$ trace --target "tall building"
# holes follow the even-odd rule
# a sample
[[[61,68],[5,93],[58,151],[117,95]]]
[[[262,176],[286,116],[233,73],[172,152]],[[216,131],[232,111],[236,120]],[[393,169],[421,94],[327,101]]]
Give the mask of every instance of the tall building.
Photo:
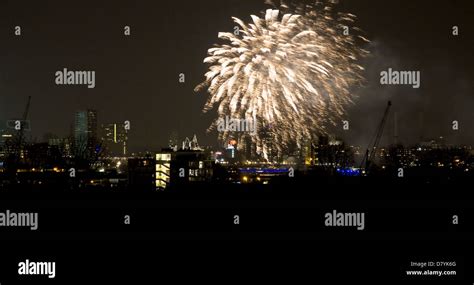
[[[204,151],[182,150],[176,151],[176,152],[171,149],[166,149],[161,152],[156,154],[155,181],[156,189],[163,190],[171,186],[185,185],[191,183],[197,183],[211,180],[213,175],[213,162]]]
[[[86,110],[84,111],[77,111],[75,115],[74,139],[76,151],[82,152],[89,151],[95,151],[96,143],[98,142],[97,137],[97,111],[93,110]]]
[[[234,163],[238,161],[237,148],[238,144],[237,140],[232,138],[227,143],[227,145],[225,149],[225,156],[228,161],[232,163]]]
[[[54,137],[48,139],[48,144],[50,148],[51,149],[55,149],[59,150],[63,157],[69,157],[73,155],[72,150],[72,146],[71,142],[69,138],[60,138]]]
[[[156,173],[155,177],[156,181],[156,188],[160,190],[162,190],[168,187],[170,183],[171,175],[171,159],[172,153],[170,152],[163,152],[161,153],[157,153],[156,156]]]
[[[12,141],[13,135],[12,133],[7,131],[8,130],[0,130],[0,160],[8,155],[11,151],[11,147],[8,143]]]
[[[304,165],[309,166],[314,165],[314,151],[313,144],[311,140],[304,140],[301,147],[301,158],[303,162]]]
[[[257,146],[257,155],[258,153],[261,157],[261,158],[268,162],[273,163],[277,162],[280,158],[280,154],[275,146],[274,136],[272,132],[273,131],[271,125],[269,126],[264,126],[259,130],[259,134],[261,138],[261,142]]]
[[[110,155],[125,156],[127,155],[128,132],[126,128],[124,123],[111,123],[109,124],[104,124],[101,126],[102,136],[102,141],[103,145],[107,150]]]
[[[257,146],[257,144],[253,142],[251,137],[246,134],[242,134],[239,138],[237,143],[239,151],[241,155],[241,159],[245,161],[246,160],[251,161],[256,160],[257,156],[256,152]]]

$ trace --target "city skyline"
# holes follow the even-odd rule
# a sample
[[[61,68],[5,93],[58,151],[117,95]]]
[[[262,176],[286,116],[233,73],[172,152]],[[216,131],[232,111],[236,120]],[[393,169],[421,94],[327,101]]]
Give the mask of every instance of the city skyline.
[[[114,153],[126,156],[131,153],[137,153],[150,151],[152,152],[169,147],[171,138],[178,140],[178,146],[187,139],[198,136],[199,130],[195,130],[185,134],[181,134],[173,129],[169,135],[165,135],[160,140],[164,144],[151,144],[147,147],[130,149],[128,145],[133,134],[126,130],[126,124],[132,124],[127,121],[114,121],[113,119],[103,118],[98,110],[86,109],[76,111],[69,117],[72,117],[69,129],[66,134],[57,134],[47,131],[39,137],[32,137],[30,131],[25,131],[25,139],[27,143],[50,143],[57,140],[70,139],[77,144],[79,140],[84,139],[89,148],[93,144],[88,134],[92,135],[93,141],[106,143],[116,145],[112,147]],[[400,145],[407,147],[411,147],[433,143],[440,144],[446,147],[461,146],[472,147],[472,144],[466,143],[457,144],[454,139],[457,134],[454,130],[446,136],[420,137],[418,141],[414,141],[410,143],[406,143],[400,140],[394,119],[395,115],[391,114],[388,118],[381,140],[380,147],[386,147]],[[344,131],[336,131],[336,132],[325,135],[334,140],[341,141],[345,144],[354,147],[367,148],[368,141],[366,145],[353,143],[345,140]],[[203,136],[212,142],[205,145],[217,150],[221,148],[225,148],[226,142],[218,139],[213,132]],[[83,113],[86,118],[88,113],[93,113],[94,120],[91,127],[87,119],[83,118],[84,122],[79,123],[78,116]],[[7,136],[14,134],[16,131],[10,126],[4,128],[0,128],[0,131]],[[5,121],[10,123],[17,118]],[[32,124],[31,120],[27,120],[28,124]],[[245,134],[237,132],[237,136]],[[375,133],[375,128],[371,136],[373,137]]]
[[[118,15],[110,17],[105,24],[98,13],[90,13],[84,8],[66,12],[61,10],[49,11],[38,4],[35,10],[43,12],[29,15],[21,13],[15,3],[2,3],[2,10],[13,15],[1,19],[0,35],[4,44],[1,48],[5,63],[0,70],[0,122],[21,116],[28,96],[32,96],[29,119],[31,123],[32,137],[40,140],[46,132],[66,136],[73,122],[72,114],[81,109],[96,109],[99,113],[99,123],[131,121],[129,150],[138,151],[166,146],[170,135],[175,131],[183,137],[196,133],[202,143],[208,145],[216,145],[216,133],[205,134],[214,114],[202,114],[202,109],[208,96],[204,91],[195,95],[193,88],[202,81],[206,66],[202,63],[208,47],[216,42],[218,31],[233,31],[232,15],[248,20],[250,14],[260,15],[268,7],[261,1],[229,1],[227,6],[218,1],[207,1],[203,3],[190,3],[186,6],[170,3],[157,4],[143,1],[139,6],[120,1],[109,7]],[[474,144],[474,133],[469,128],[474,122],[471,109],[474,104],[472,93],[473,70],[468,68],[473,62],[473,55],[467,48],[472,41],[466,35],[471,32],[470,17],[471,5],[456,1],[439,5],[420,0],[399,7],[396,3],[381,3],[367,0],[354,2],[341,0],[338,9],[356,14],[358,25],[365,31],[372,42],[368,47],[373,55],[363,63],[367,70],[367,85],[355,91],[360,96],[348,110],[348,120],[351,124],[350,132],[343,132],[340,126],[334,127],[334,134],[351,144],[365,146],[374,134],[386,101],[393,101],[393,114],[397,114],[398,140],[406,145],[443,136],[453,144]],[[378,73],[389,68],[421,70],[421,88],[417,90],[404,86],[380,86]],[[92,89],[82,86],[58,86],[54,84],[55,72],[64,68],[96,71],[96,86]],[[394,122],[389,119],[384,136],[394,138]],[[15,25],[22,25],[22,35],[18,39],[12,32]],[[34,24],[40,15],[47,15],[40,30]],[[459,132],[452,133],[451,124],[454,119],[460,122]],[[453,37],[450,30],[454,24],[460,27],[459,36]],[[126,24],[131,27],[131,36],[125,37],[122,30]],[[179,82],[179,73],[186,74],[185,84]],[[38,46],[34,53],[30,53],[28,46]],[[406,19],[398,23],[393,19]],[[56,27],[58,21],[66,23]]]

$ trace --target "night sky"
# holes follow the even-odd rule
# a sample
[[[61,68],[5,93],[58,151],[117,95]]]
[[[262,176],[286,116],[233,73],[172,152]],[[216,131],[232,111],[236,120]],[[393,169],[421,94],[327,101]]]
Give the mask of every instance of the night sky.
[[[69,133],[76,110],[89,108],[99,110],[99,123],[131,121],[132,127],[129,143],[131,150],[158,149],[166,144],[172,131],[177,131],[181,139],[196,133],[202,144],[215,145],[216,134],[205,134],[214,113],[205,114],[201,111],[207,97],[204,92],[194,93],[193,88],[203,80],[207,67],[202,62],[209,47],[216,43],[218,31],[232,31],[233,23],[230,16],[236,16],[248,22],[251,14],[260,15],[267,6],[260,0],[142,1],[3,1],[0,6],[0,124],[9,119],[21,117],[28,97],[32,96],[29,118],[32,126],[32,137],[41,141],[45,133],[53,133],[63,137]],[[373,55],[362,63],[367,69],[367,86],[354,91],[360,96],[350,108],[347,119],[351,122],[351,130],[345,133],[334,131],[349,143],[366,145],[381,118],[387,100],[391,100],[398,119],[399,142],[408,143],[444,136],[448,143],[474,145],[474,54],[474,5],[470,0],[457,1],[407,0],[403,1],[357,0],[341,0],[337,10],[358,15],[358,26],[364,30],[372,43],[366,47]],[[413,89],[409,86],[383,86],[379,85],[380,71],[390,68],[401,70],[421,70],[421,88]],[[85,86],[55,86],[55,72],[66,67],[71,70],[96,70],[96,89],[89,89]],[[393,141],[393,116],[388,123],[382,145]],[[460,130],[454,133],[450,127],[453,120],[460,121]],[[125,25],[130,25],[132,35],[126,38],[122,32]],[[177,75],[182,72],[186,74],[186,84],[179,84]],[[22,37],[16,37],[13,32],[16,25],[22,26]],[[452,25],[459,25],[460,36],[452,36]]]

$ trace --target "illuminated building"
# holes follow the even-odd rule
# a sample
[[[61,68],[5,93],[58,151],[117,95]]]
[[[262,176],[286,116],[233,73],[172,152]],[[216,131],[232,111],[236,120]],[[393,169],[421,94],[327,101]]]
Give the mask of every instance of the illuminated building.
[[[156,188],[161,190],[165,189],[169,186],[171,178],[171,153],[157,153],[156,156],[156,163],[155,180]]]
[[[76,111],[75,118],[74,139],[76,150],[82,153],[87,150],[91,151],[95,151],[95,145],[97,142],[97,111],[94,110]]]
[[[269,125],[267,126],[263,126],[259,131],[261,139],[262,137],[261,143],[257,146],[256,151],[266,162],[275,163],[281,160],[281,155],[277,149],[274,144],[274,137],[272,133],[272,127],[273,126]]]
[[[239,137],[238,145],[238,149],[241,155],[243,160],[247,160],[250,161],[255,160],[256,156],[256,144],[252,142],[252,140],[250,136],[245,134]]]
[[[302,158],[304,162],[304,165],[309,166],[313,165],[314,163],[313,147],[312,142],[308,140],[309,141],[305,141],[302,146]]]
[[[206,153],[202,151],[193,151],[181,150],[176,152],[171,149],[168,149],[156,154],[155,183],[157,189],[162,190],[167,188],[170,186],[183,185],[196,182],[202,182],[210,180],[213,174],[213,163],[212,159],[207,157]]]
[[[230,139],[227,143],[226,150],[225,152],[227,160],[231,162],[235,162],[237,159],[237,141],[234,139]]]
[[[0,130],[0,158],[7,156],[12,150],[11,151],[11,147],[9,143],[10,142],[13,140],[13,134],[11,131],[5,130]]]
[[[63,157],[70,157],[72,154],[72,146],[70,140],[67,138],[62,139],[60,138],[49,138],[48,140],[48,144],[50,148],[55,148],[59,150],[62,153]]]
[[[122,156],[127,156],[127,151],[128,133],[126,127],[125,129],[125,124],[121,123],[120,124],[114,123],[104,124],[101,126],[102,136],[102,141],[103,145],[111,155]]]

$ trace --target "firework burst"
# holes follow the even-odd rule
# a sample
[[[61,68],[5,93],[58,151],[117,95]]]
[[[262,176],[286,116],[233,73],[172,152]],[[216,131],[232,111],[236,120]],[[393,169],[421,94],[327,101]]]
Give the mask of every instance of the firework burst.
[[[210,95],[203,111],[217,109],[218,117],[210,129],[215,127],[217,121],[227,117],[238,119],[257,120],[260,131],[248,134],[253,142],[260,146],[265,142],[261,131],[264,126],[271,127],[270,132],[265,132],[266,138],[270,134],[274,149],[282,150],[293,144],[300,146],[303,142],[314,141],[318,135],[326,134],[328,126],[336,124],[345,113],[346,106],[353,101],[352,87],[363,82],[363,68],[357,62],[369,52],[359,47],[361,41],[367,41],[353,25],[356,16],[350,14],[334,12],[332,3],[318,2],[292,8],[283,4],[274,9],[268,9],[261,18],[251,14],[252,23],[247,23],[237,18],[232,18],[239,28],[235,33],[219,33],[218,37],[226,43],[209,49],[204,62],[209,65],[209,70],[205,75],[205,81],[196,87],[196,91],[206,89]],[[220,138],[226,140],[237,135],[230,129],[219,133]],[[349,34],[343,34],[348,27]],[[266,149],[261,149],[264,154]]]

